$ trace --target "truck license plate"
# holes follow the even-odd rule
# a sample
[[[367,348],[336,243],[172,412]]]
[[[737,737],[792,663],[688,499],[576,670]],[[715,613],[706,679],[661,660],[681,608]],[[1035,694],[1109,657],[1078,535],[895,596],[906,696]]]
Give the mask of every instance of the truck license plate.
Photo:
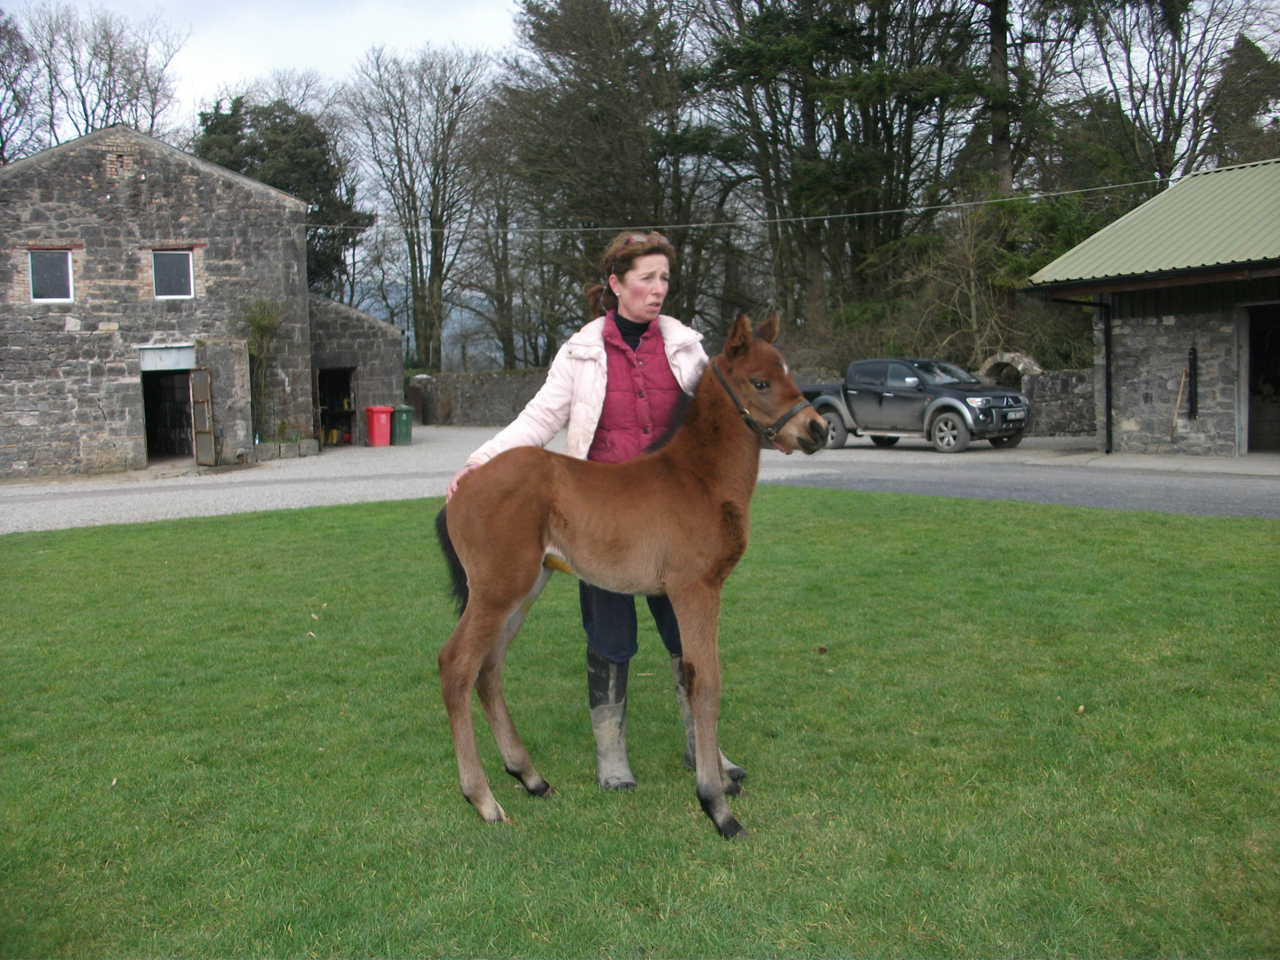
[[[1025,417],[1025,411],[1021,410],[1010,410],[1005,413],[1005,420],[1023,420]]]

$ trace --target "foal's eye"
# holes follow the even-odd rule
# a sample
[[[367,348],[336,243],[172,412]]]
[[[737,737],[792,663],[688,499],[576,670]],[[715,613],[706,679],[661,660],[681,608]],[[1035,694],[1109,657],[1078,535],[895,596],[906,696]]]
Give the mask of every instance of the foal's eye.
[[[751,381],[755,389],[762,392],[768,390],[770,386],[770,382],[766,380],[755,379]]]

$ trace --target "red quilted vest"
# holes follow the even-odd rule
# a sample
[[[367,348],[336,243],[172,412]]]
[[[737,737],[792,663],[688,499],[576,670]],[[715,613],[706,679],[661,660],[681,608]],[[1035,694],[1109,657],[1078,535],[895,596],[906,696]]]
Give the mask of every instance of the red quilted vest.
[[[602,412],[588,456],[589,460],[614,463],[628,460],[640,455],[668,429],[683,392],[670,368],[658,322],[652,322],[642,338],[638,349],[633,351],[622,338],[611,312],[604,326],[604,340],[607,363],[606,396]]]

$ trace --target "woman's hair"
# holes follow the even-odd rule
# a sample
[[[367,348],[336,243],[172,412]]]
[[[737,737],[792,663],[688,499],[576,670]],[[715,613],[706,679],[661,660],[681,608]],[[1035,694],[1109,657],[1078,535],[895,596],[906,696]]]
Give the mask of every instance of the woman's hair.
[[[587,291],[587,298],[593,318],[618,307],[617,297],[608,285],[608,277],[615,274],[621,278],[631,269],[637,258],[652,254],[661,254],[667,257],[669,267],[674,267],[676,257],[674,248],[666,237],[656,232],[644,233],[629,231],[617,235],[605,249],[600,262],[604,282],[591,285]]]

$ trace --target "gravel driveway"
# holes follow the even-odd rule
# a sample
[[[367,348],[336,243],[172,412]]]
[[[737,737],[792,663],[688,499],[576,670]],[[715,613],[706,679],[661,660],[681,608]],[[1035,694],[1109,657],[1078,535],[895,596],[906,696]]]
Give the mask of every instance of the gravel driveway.
[[[121,474],[0,483],[0,533],[352,503],[440,496],[468,454],[496,432],[496,428],[414,426],[412,444],[386,447],[334,447],[317,456],[271,461],[248,467],[197,471],[188,459]],[[958,455],[939,455],[924,445],[906,441],[889,451],[856,439],[840,451],[825,451],[811,457],[767,451],[762,455],[761,482],[855,488],[860,479],[875,482],[862,488],[941,493],[946,489],[911,489],[910,480],[932,475],[944,482],[949,472],[965,469],[985,475],[1012,465],[1069,467],[1147,474],[1188,475],[1252,478],[1280,505],[1280,455],[1255,455],[1244,458],[1105,456],[1093,449],[1092,438],[1029,438],[1016,450],[996,451],[977,447]],[[1043,487],[1068,474],[1045,474]],[[903,471],[903,480],[884,474],[886,467]],[[563,449],[561,437],[550,448]]]

